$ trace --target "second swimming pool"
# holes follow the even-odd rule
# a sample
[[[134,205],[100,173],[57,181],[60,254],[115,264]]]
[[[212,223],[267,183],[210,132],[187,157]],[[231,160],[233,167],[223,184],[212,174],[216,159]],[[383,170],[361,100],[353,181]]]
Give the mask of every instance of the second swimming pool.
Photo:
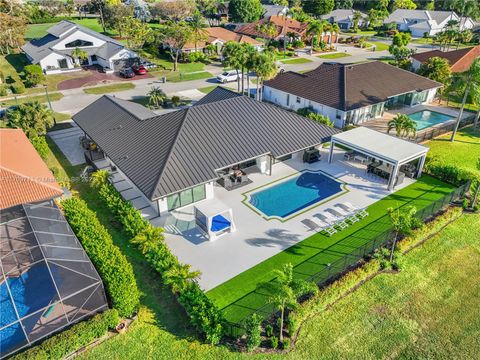
[[[454,119],[454,117],[444,114],[433,111],[427,110],[423,110],[418,112],[408,115],[411,119],[415,121],[417,125],[417,131],[423,130],[423,129]]]

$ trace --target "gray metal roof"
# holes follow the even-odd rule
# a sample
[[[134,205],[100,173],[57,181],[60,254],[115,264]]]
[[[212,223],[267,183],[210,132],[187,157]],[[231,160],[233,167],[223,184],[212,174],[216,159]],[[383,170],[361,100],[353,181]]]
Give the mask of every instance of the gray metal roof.
[[[104,96],[75,115],[73,119],[104,151],[119,168],[149,199],[153,200],[218,178],[217,170],[266,154],[278,157],[329,141],[330,137],[339,131],[270,104],[258,102],[245,96],[238,96],[198,105],[185,109],[141,120],[123,107],[119,105],[118,100],[108,96]],[[212,97],[219,93],[224,93],[225,89],[218,88],[211,92]]]
[[[47,30],[48,34],[41,38],[32,40],[22,46],[22,50],[31,57],[33,63],[37,63],[44,58],[53,52],[56,52],[61,54],[70,55],[73,49],[67,50],[53,50],[52,47],[67,36],[78,30],[95,37],[106,42],[106,43],[99,47],[82,47],[82,49],[86,51],[91,55],[96,55],[104,59],[108,59],[124,48],[123,44],[109,37],[73,22],[64,20],[58,23]]]
[[[336,9],[331,12],[327,14],[321,16],[322,19],[333,19],[334,22],[344,22],[349,21],[349,22],[353,21],[353,16],[356,11],[352,9]],[[362,18],[366,18],[367,16],[365,13],[361,12]]]
[[[384,23],[388,23],[395,22],[399,23],[408,20],[425,20],[423,21],[432,20],[436,21],[438,25],[439,24],[449,17],[452,13],[456,16],[455,12],[451,11],[439,11],[419,10],[397,9],[388,16],[384,21]]]
[[[217,101],[225,100],[231,98],[243,96],[240,94],[232,91],[219,86],[215,89],[203,97],[198,101],[195,104],[195,106],[209,103]]]

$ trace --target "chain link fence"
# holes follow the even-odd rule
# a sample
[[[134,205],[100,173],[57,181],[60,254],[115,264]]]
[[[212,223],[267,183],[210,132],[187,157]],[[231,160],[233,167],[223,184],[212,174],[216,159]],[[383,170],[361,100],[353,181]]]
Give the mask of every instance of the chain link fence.
[[[453,131],[455,126],[455,122],[448,122],[447,124],[439,125],[422,130],[417,133],[414,141],[417,143],[421,143]],[[461,120],[459,125],[459,129],[460,129],[474,123],[475,115],[471,115]]]

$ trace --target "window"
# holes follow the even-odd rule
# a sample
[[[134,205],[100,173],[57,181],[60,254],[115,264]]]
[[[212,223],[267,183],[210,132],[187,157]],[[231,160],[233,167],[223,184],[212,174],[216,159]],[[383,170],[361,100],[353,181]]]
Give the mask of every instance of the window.
[[[286,106],[289,106],[290,104],[290,94],[287,94]]]
[[[336,110],[336,119],[341,119],[342,112],[338,110]]]
[[[91,60],[92,62],[96,62],[97,60],[97,56],[95,55],[91,55]]]
[[[64,69],[68,68],[67,60],[65,59],[60,59],[59,61],[58,59],[58,64],[59,68]]]
[[[169,212],[177,208],[181,207],[186,206],[195,202],[205,199],[206,195],[205,184],[193,188],[182,191],[179,193],[171,195],[167,197],[167,208]]]
[[[296,101],[297,103],[301,103],[301,98],[297,96],[296,99]]]
[[[66,44],[65,45],[66,48],[85,47],[88,46],[93,46],[93,43],[89,41],[78,39],[76,40]]]

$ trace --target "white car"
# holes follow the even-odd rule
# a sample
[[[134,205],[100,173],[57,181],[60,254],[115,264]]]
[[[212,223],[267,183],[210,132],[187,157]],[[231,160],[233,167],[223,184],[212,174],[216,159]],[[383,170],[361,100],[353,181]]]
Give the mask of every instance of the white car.
[[[229,70],[231,71],[226,71],[216,77],[217,81],[221,83],[224,83],[236,81],[243,76],[242,75],[240,72],[237,75],[237,70]]]

